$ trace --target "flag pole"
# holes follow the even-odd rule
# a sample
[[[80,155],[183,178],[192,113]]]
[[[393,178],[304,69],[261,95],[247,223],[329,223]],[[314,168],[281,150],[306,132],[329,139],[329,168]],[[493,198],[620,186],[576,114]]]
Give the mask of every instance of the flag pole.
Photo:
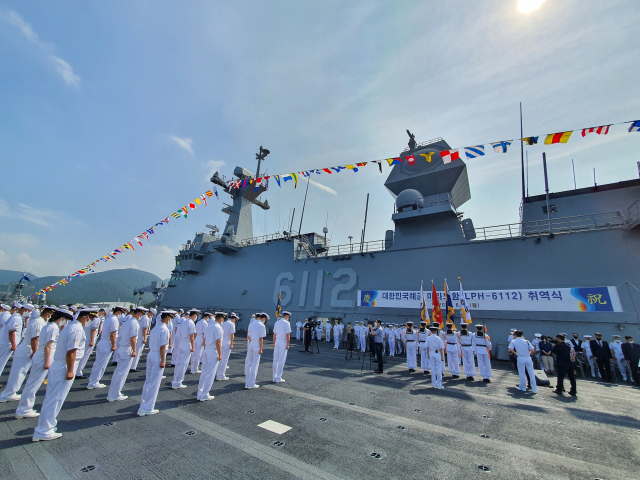
[[[522,108],[522,104],[520,101],[520,127],[521,135],[520,133],[521,143],[521,165],[522,187],[522,198],[524,201],[525,195],[525,176],[524,161],[524,157],[523,144],[524,146],[523,137],[523,131]]]

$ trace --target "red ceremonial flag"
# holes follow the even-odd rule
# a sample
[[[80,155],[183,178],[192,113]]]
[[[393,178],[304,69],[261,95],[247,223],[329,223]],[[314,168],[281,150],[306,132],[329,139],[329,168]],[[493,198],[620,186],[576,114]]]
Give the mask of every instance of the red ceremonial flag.
[[[460,154],[459,149],[453,149],[451,150],[444,150],[440,152],[443,163],[446,164],[450,163],[455,160],[459,160],[460,158]]]
[[[440,330],[443,325],[443,319],[439,299],[436,290],[435,286],[432,281],[432,320],[434,323],[438,323]]]
[[[332,172],[329,168],[323,168],[325,169],[321,169],[325,172],[329,174],[333,173]]]
[[[194,203],[190,203],[188,206],[192,209],[194,210],[196,209],[196,205]]]
[[[602,126],[585,129],[582,130],[582,135],[583,137],[590,133],[596,133],[600,135],[601,134],[605,135],[608,134],[609,128],[612,125],[604,125],[606,126]]]
[[[406,156],[405,158],[409,164],[410,165],[414,165],[415,163],[415,156],[413,155],[409,155],[411,156]]]
[[[569,131],[565,132],[561,132],[547,135],[546,139],[545,140],[545,144],[567,143],[573,131]]]

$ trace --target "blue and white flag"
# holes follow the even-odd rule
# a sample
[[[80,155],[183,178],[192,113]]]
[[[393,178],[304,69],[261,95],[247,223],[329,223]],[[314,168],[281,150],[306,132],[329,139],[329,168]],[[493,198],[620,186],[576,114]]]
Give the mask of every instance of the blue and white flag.
[[[22,278],[27,281],[31,282],[31,281],[26,272],[24,273]]]
[[[484,145],[480,145],[476,146],[470,147],[465,147],[464,150],[467,158],[475,158],[479,156],[484,156],[485,154],[484,147],[485,149]]]
[[[219,200],[219,195],[217,191],[217,189],[214,185],[214,193],[217,199]]]
[[[640,132],[640,120],[632,122],[632,123],[628,130],[628,132]]]
[[[491,143],[492,147],[493,147],[495,152],[498,153],[506,153],[509,146],[511,145],[512,141],[503,141],[499,142]]]

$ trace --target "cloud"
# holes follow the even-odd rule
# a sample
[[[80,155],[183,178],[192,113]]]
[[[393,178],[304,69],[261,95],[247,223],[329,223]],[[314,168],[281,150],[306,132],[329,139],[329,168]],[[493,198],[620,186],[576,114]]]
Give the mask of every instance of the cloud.
[[[188,152],[192,155],[194,154],[193,151],[192,147],[193,141],[191,138],[182,138],[171,135],[170,138],[172,140],[180,147],[187,151]]]
[[[207,174],[206,180],[207,179],[208,180],[212,177],[215,172],[220,170],[225,164],[225,161],[209,160],[206,164],[205,166]]]
[[[25,204],[19,203],[14,207],[10,206],[6,201],[0,199],[0,217],[4,217],[22,220],[42,227],[49,228],[60,227],[61,225],[78,227],[84,225],[81,221],[63,211],[53,210],[30,206]]]
[[[312,180],[309,180],[310,184],[316,187],[333,195],[338,195],[338,194],[335,190],[331,189],[331,188],[319,183]]]
[[[24,19],[20,14],[10,9],[8,12],[2,15],[5,21],[19,30],[29,42],[38,47],[39,49],[47,54],[48,58],[53,65],[56,71],[69,86],[77,87],[80,82],[80,77],[74,73],[70,64],[52,52],[54,48],[52,44],[42,41],[30,25]]]

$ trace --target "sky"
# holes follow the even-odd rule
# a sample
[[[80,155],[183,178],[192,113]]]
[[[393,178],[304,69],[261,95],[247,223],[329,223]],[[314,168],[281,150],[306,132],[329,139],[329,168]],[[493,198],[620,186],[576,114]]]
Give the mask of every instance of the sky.
[[[215,170],[229,179],[238,164],[255,173],[255,154],[261,145],[272,151],[262,166],[270,175],[395,157],[407,146],[406,128],[415,133],[418,143],[440,136],[455,148],[519,138],[519,103],[523,104],[524,135],[536,135],[640,119],[640,97],[635,86],[640,72],[640,44],[637,40],[640,1],[547,0],[528,14],[522,0],[465,1],[229,1],[79,2],[71,1],[37,2],[0,1],[0,179],[0,268],[33,272],[36,276],[70,274],[127,242],[212,187],[208,179]],[[383,185],[389,169],[380,174],[375,164],[354,172],[315,176],[309,189],[302,230],[320,232],[327,225],[332,245],[349,244],[348,236],[360,239],[367,192],[370,196],[366,240],[380,240],[392,226],[393,198]],[[572,158],[578,188],[593,185],[593,167],[600,185],[638,177],[640,134],[630,134],[619,124],[606,136],[573,134],[568,144],[528,147],[529,195],[544,194],[541,154],[546,151],[551,192],[573,189]],[[505,154],[488,153],[485,157],[467,161],[472,200],[458,208],[479,227],[518,222],[521,197],[520,145],[516,144]],[[219,210],[230,198],[220,191],[222,197],[157,230],[143,246],[98,269],[135,267],[168,279],[179,247],[209,223],[223,229],[227,216]],[[253,206],[255,236],[287,230],[292,208],[296,208],[294,230],[298,229],[306,185],[277,187],[274,182],[263,196],[273,208],[265,212]]]

